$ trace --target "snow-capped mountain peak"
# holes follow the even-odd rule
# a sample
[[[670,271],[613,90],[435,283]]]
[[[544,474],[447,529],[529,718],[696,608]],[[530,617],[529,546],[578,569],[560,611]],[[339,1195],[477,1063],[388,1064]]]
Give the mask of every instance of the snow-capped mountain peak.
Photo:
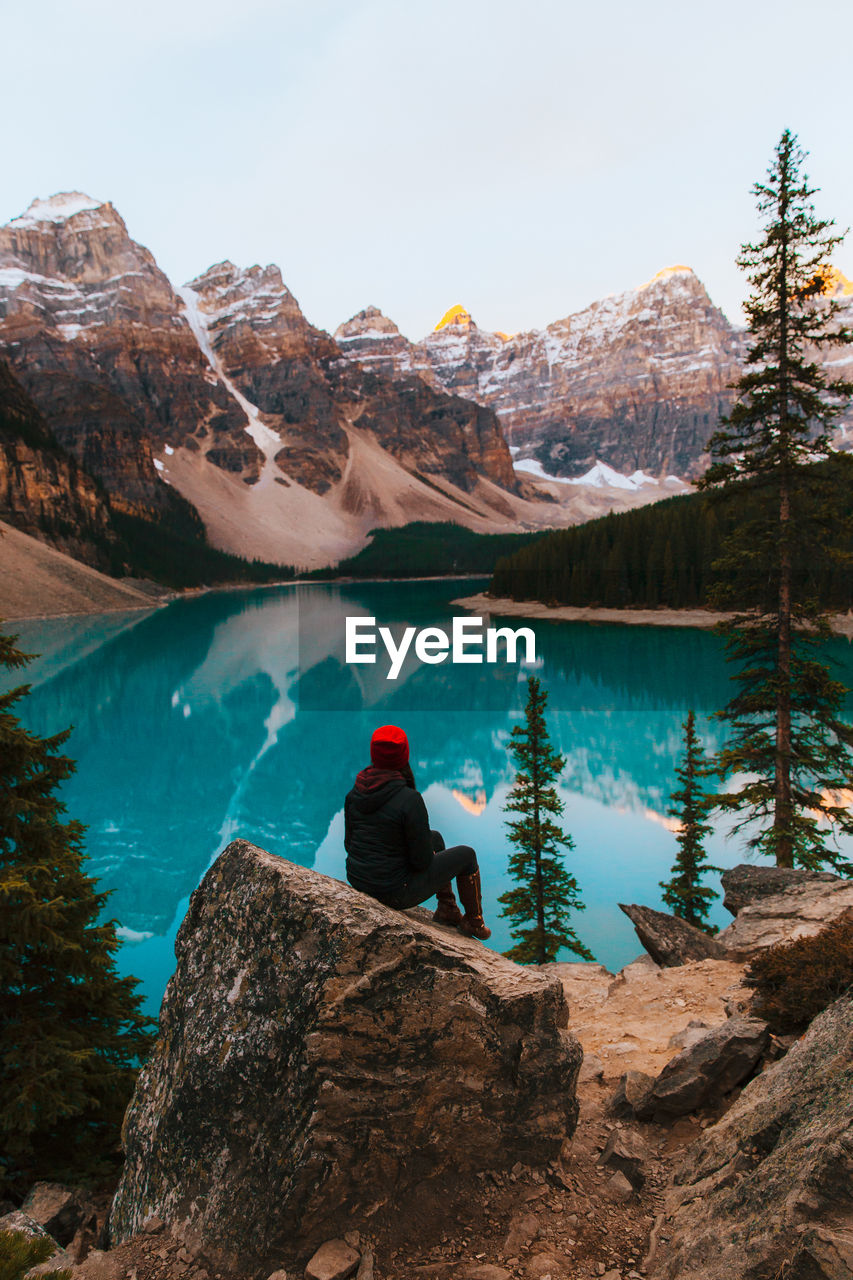
[[[7,224],[11,227],[31,227],[43,222],[62,222],[81,212],[102,208],[103,202],[96,200],[81,192],[66,192],[56,194],[46,199],[36,198],[24,213]]]
[[[661,269],[652,277],[638,288],[636,292],[641,292],[646,289],[659,283],[680,275],[694,276],[694,272],[689,266],[682,264],[677,264],[672,266]]]

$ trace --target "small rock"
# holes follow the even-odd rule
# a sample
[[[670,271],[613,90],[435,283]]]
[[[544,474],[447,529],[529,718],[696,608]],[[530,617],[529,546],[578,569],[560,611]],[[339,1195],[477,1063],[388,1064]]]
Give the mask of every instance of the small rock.
[[[539,1233],[539,1221],[532,1213],[526,1213],[518,1216],[511,1221],[510,1228],[504,1244],[504,1251],[506,1255],[513,1254],[536,1238]]]
[[[590,1053],[585,1053],[580,1069],[578,1077],[578,1082],[586,1082],[602,1078],[604,1073],[604,1065],[601,1059],[597,1055]]]
[[[615,993],[628,982],[661,976],[662,968],[649,955],[645,956],[623,967],[608,988],[608,996]]]
[[[465,1280],[511,1280],[511,1272],[504,1268],[493,1264],[486,1263],[473,1265],[464,1269],[461,1273]]]
[[[769,1040],[769,1029],[765,1023],[756,1019],[734,1018],[705,1034],[689,1048],[683,1050],[665,1066],[655,1081],[651,1091],[634,1111],[641,1118],[649,1118],[659,1113],[668,1116],[684,1115],[718,1101],[750,1075],[760,1059]]]
[[[708,1024],[698,1019],[693,1019],[680,1031],[674,1034],[668,1041],[668,1048],[677,1049],[684,1049],[689,1047],[702,1037],[709,1028]]]
[[[358,1269],[356,1280],[374,1280],[374,1254],[372,1249],[368,1247],[364,1249]]]
[[[602,1280],[622,1280],[622,1273],[617,1269],[611,1269],[606,1272]]]
[[[103,1242],[96,1236],[95,1229],[97,1225],[97,1218],[94,1214],[89,1221],[89,1225],[78,1229],[67,1248],[67,1252],[75,1259],[75,1265],[83,1261],[88,1254],[92,1247],[103,1247]]]
[[[355,1272],[359,1263],[359,1254],[347,1244],[345,1240],[334,1239],[324,1243],[314,1254],[307,1265],[305,1271],[306,1280],[345,1280]]]
[[[287,1280],[287,1273],[283,1270],[275,1270],[268,1278],[268,1280]]]
[[[610,1101],[609,1108],[612,1114],[622,1117],[631,1117],[638,1112],[650,1094],[655,1082],[654,1077],[640,1071],[627,1071],[621,1078],[616,1091]]]
[[[352,1230],[344,1233],[344,1240],[352,1249],[358,1249],[360,1242],[360,1233],[356,1230]]]
[[[633,1197],[634,1189],[625,1174],[618,1170],[606,1183],[605,1190],[611,1200],[617,1203],[626,1203]]]
[[[157,1215],[151,1215],[143,1222],[142,1231],[147,1234],[156,1234],[163,1230],[165,1224]]]
[[[621,1171],[636,1190],[643,1186],[645,1179],[641,1164],[651,1156],[651,1151],[640,1135],[631,1129],[613,1131],[597,1163]]]
[[[74,1269],[74,1280],[124,1280],[124,1266],[115,1253],[93,1250],[88,1255],[84,1262]]]
[[[565,1274],[565,1266],[563,1261],[551,1253],[540,1253],[533,1256],[525,1266],[525,1275],[528,1280],[544,1280],[549,1274],[554,1280]]]
[[[848,882],[830,872],[814,872],[748,864],[740,864],[723,872],[721,883],[724,891],[723,906],[735,917],[747,906],[753,906],[767,898],[772,898],[789,893],[803,896],[818,897],[848,886]]]
[[[731,992],[726,994],[723,999],[723,1007],[727,1018],[732,1018],[744,1016],[748,1016],[752,1005],[753,993],[745,988],[739,986]]]
[[[46,1182],[38,1182],[32,1188],[22,1206],[22,1212],[42,1226],[62,1246],[67,1246],[83,1223],[85,1210],[79,1193],[61,1184]]]

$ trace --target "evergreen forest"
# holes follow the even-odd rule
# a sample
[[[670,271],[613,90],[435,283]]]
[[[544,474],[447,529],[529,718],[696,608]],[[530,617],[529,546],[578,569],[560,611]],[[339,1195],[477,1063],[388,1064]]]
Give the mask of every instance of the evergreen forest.
[[[730,531],[750,518],[767,500],[761,486],[745,482],[723,492],[704,492],[679,496],[627,512],[613,514],[570,528],[551,532],[496,563],[489,592],[500,597],[559,605],[623,608],[680,608],[713,607],[713,592],[721,573],[715,567]],[[829,482],[821,494],[821,519],[838,534],[839,546],[853,551],[853,456],[837,455],[813,468],[815,478]],[[802,585],[825,610],[845,611],[853,607],[853,577],[845,560],[827,555],[819,560],[805,556],[794,567]]]
[[[500,558],[508,556],[542,536],[538,533],[513,533],[481,534],[451,522],[433,522],[417,521],[400,527],[375,529],[371,533],[371,542],[357,554],[328,569],[318,570],[308,576],[320,579],[345,577],[368,578],[406,578],[417,577],[491,574]]]

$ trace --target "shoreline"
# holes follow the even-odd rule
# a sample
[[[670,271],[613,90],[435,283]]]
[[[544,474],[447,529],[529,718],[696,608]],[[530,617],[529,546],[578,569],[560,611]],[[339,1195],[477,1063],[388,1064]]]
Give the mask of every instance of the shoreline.
[[[376,577],[368,578],[346,577],[322,579],[300,578],[279,580],[267,583],[226,583],[187,588],[183,590],[163,587],[161,595],[152,592],[147,603],[125,603],[121,601],[104,606],[103,601],[92,601],[92,608],[60,611],[17,614],[2,612],[3,623],[42,621],[63,618],[78,618],[120,612],[141,611],[163,607],[178,600],[191,598],[217,592],[255,591],[306,586],[374,584],[442,581],[459,582],[489,579],[488,573],[467,573],[455,575],[434,575],[388,578]],[[125,579],[108,579],[122,590]],[[139,592],[140,588],[134,587],[129,589]]]
[[[691,627],[711,630],[719,623],[730,619],[735,614],[704,609],[643,608],[631,609],[565,605],[549,606],[537,601],[518,601],[504,597],[491,597],[485,591],[454,599],[450,603],[472,613],[530,619],[534,621],[670,627]],[[457,582],[488,578],[488,574],[466,574],[360,578],[346,577],[322,579],[300,578],[264,583],[230,583],[188,588],[182,591],[163,587],[161,595],[153,591],[142,601],[139,585],[117,579],[106,580],[131,594],[131,599],[118,600],[104,607],[104,600],[92,601],[92,607],[73,610],[19,614],[3,612],[3,624],[91,616],[124,612],[143,612],[161,608],[177,600],[219,592],[251,591],[306,586],[411,583],[440,581]],[[833,633],[853,641],[853,612],[829,616]]]
[[[549,606],[536,601],[517,601],[507,598],[491,597],[484,592],[452,601],[453,606],[459,606],[471,612],[492,615],[526,618],[538,621],[561,622],[575,622],[712,629],[719,623],[731,619],[735,614],[696,608],[689,609],[651,608],[626,609],[567,605]],[[853,639],[853,613],[830,615],[830,624],[835,634]]]

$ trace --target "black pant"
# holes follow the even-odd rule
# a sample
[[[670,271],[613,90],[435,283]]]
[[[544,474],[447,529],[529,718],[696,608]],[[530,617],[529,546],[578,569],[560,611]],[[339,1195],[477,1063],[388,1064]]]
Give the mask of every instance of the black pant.
[[[411,872],[405,885],[393,895],[382,899],[385,904],[397,909],[406,909],[422,903],[435,895],[437,890],[461,874],[473,874],[478,868],[476,854],[473,848],[463,845],[446,848],[440,832],[431,831],[435,853],[429,869]]]

